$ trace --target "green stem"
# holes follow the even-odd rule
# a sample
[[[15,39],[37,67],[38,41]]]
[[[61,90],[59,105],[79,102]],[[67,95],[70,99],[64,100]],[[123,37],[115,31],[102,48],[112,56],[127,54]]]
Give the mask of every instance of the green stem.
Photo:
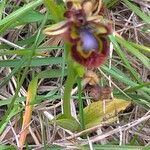
[[[81,130],[84,130],[85,128],[84,116],[83,109],[83,102],[81,93],[82,89],[81,83],[81,79],[79,76],[77,81],[78,83],[78,92],[79,106],[79,116],[80,120]]]
[[[71,113],[71,107],[70,103],[71,93],[72,88],[77,77],[77,75],[74,68],[73,63],[70,59],[68,62],[68,74],[67,79],[65,85],[64,95],[63,100],[63,107],[64,115],[66,118],[70,118],[72,116]]]

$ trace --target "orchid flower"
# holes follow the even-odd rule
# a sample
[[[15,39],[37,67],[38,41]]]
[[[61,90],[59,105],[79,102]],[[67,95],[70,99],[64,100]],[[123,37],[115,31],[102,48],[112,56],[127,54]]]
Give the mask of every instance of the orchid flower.
[[[110,22],[106,19],[104,18],[105,14],[105,12],[103,8],[101,0],[67,0],[65,1],[66,5],[66,10],[64,14],[66,18],[65,20],[56,24],[52,25],[44,30],[44,34],[48,35],[49,36],[57,36],[62,35],[65,41],[68,41],[71,45],[70,53],[73,59],[74,60],[78,63],[87,68],[90,68],[97,67],[105,62],[109,52],[109,43],[107,39],[107,34],[108,36],[111,32],[111,26]]]

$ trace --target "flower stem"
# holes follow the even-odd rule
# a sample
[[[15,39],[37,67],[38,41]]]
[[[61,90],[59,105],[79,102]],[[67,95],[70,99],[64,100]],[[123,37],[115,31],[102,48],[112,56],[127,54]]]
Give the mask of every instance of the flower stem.
[[[63,107],[64,115],[66,118],[70,118],[71,116],[71,107],[70,103],[71,93],[72,88],[77,77],[77,75],[73,66],[73,63],[70,59],[68,62],[68,74],[67,79],[65,85],[64,95],[63,100]]]
[[[81,94],[82,88],[81,83],[81,79],[79,76],[77,80],[78,84],[78,92],[79,106],[79,114],[80,122],[81,130],[84,130],[85,128],[84,116],[83,109],[83,102]]]

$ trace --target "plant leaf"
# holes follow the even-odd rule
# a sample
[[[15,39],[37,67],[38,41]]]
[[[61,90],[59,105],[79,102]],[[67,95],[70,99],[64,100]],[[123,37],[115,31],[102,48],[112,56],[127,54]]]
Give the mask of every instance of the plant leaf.
[[[52,122],[53,123],[55,123],[61,127],[71,131],[74,132],[75,131],[79,131],[80,129],[80,125],[74,117],[70,117],[68,118],[64,115],[63,114],[59,116],[58,117],[53,119]]]
[[[100,101],[92,103],[84,109],[84,115],[85,127],[88,128],[95,126],[101,123],[102,122],[108,123],[112,123],[112,122],[116,121],[117,117],[117,114],[121,111],[125,110],[131,103],[132,102],[121,99],[115,99],[111,100],[111,102],[107,103],[106,102],[105,109],[105,113],[104,110],[104,105],[103,101]]]

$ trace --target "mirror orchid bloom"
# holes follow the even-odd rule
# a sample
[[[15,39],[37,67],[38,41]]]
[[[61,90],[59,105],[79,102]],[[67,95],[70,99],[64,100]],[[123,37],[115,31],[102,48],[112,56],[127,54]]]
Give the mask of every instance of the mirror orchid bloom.
[[[107,37],[111,32],[111,26],[110,22],[106,19],[105,18],[105,13],[104,9],[100,0],[88,0],[84,1],[74,0],[74,1],[70,0],[66,1],[66,10],[64,14],[65,18],[66,18],[65,21],[60,22],[49,27],[44,30],[45,35],[54,36],[62,35],[64,39],[65,40],[69,42],[70,42],[71,46],[70,53],[73,59],[73,60],[87,68],[92,68],[97,67],[104,63],[109,53],[109,42],[107,38]]]

